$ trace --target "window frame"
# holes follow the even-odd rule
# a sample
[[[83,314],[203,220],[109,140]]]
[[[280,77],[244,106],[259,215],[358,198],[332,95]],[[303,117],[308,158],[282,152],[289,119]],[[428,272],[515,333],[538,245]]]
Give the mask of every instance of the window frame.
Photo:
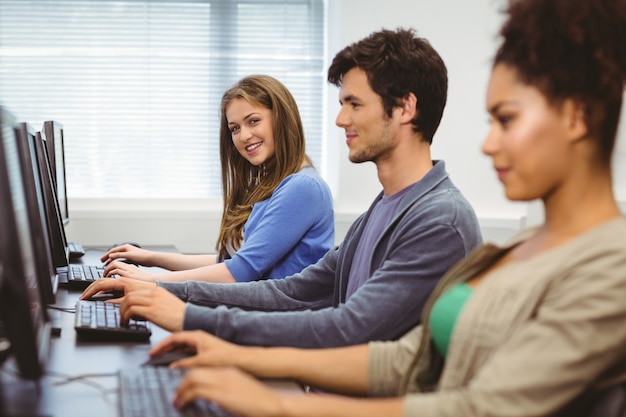
[[[271,1],[251,0],[242,0],[235,2],[228,0],[186,0],[185,3],[211,3],[211,7],[220,7],[220,14],[211,13],[211,19],[232,20],[237,13],[237,6],[244,4],[254,5],[267,4],[292,4],[313,3],[322,8],[322,23],[324,27],[323,32],[327,37],[326,1],[306,0],[275,0]],[[325,84],[326,52],[326,39],[324,39],[320,58],[322,63],[318,76],[321,80],[322,94],[318,103],[318,110],[321,115],[319,121],[319,130],[315,134],[319,139],[319,156],[315,159],[317,169],[325,176],[326,167],[325,148],[327,130],[323,128],[326,117],[324,109],[326,99]],[[96,197],[83,195],[76,195],[72,189],[72,172],[68,168],[68,195],[70,202],[70,211],[74,211],[72,206],[79,202],[81,207],[87,207],[89,201],[93,201],[106,200],[113,197],[109,194],[102,194]],[[213,42],[217,39],[222,48],[232,48],[234,37],[226,31],[218,29],[224,26],[216,24],[211,34]],[[44,116],[33,122],[27,114],[22,120],[31,122],[37,131],[41,128],[40,121],[51,119],[58,119],[65,127],[66,142],[71,144],[73,131],[72,125],[61,118]],[[181,197],[183,200],[193,201],[198,200],[221,201],[221,196],[214,193],[204,196]],[[216,119],[219,111],[216,100],[211,99],[211,104],[206,117]],[[173,3],[166,0],[125,0],[124,3],[154,4],[161,3]],[[227,71],[223,65],[217,64],[211,64],[215,70],[212,74],[222,71]],[[307,138],[307,143],[312,142],[315,138],[304,127]],[[167,200],[167,198],[158,197],[153,201]],[[8,109],[12,107],[10,102],[4,102]],[[68,159],[76,157],[68,153]],[[141,199],[151,198],[142,195]],[[123,198],[129,202],[134,199]],[[20,111],[15,113],[21,118]],[[218,132],[215,132],[215,137],[218,138]],[[0,70],[2,57],[0,55]],[[74,3],[81,3],[81,1],[74,1]],[[182,200],[179,196],[175,200]],[[216,161],[219,163],[219,156]],[[218,166],[218,176],[220,171]]]

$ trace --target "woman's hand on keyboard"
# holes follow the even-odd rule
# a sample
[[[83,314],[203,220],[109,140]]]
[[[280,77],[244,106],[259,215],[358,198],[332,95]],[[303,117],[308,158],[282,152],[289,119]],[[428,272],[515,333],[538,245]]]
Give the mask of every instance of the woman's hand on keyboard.
[[[106,266],[104,272],[105,276],[110,277],[115,277],[113,276],[128,278],[150,282],[156,282],[158,277],[145,271],[134,265],[129,264],[119,261],[114,261]]]
[[[197,399],[202,399],[215,402],[219,406],[241,417],[264,417],[275,416],[284,414],[284,401],[288,398],[278,392],[271,389],[248,374],[236,368],[205,368],[195,368],[187,372],[175,393],[174,404],[177,408],[182,408],[187,404]]]
[[[118,259],[125,259],[130,262],[145,266],[154,266],[151,261],[151,257],[154,256],[153,252],[138,247],[132,244],[125,244],[116,246],[108,250],[101,258],[101,262],[108,263],[112,262]]]

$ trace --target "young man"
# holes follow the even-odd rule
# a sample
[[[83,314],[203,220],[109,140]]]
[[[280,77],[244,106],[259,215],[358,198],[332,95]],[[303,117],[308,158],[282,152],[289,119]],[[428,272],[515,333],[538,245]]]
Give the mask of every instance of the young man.
[[[354,222],[341,245],[330,251],[317,263],[286,279],[230,285],[199,282],[167,283],[149,283],[126,278],[99,280],[86,290],[82,299],[101,291],[125,290],[121,311],[124,321],[137,314],[170,331],[201,329],[240,344],[297,346],[310,348],[349,345],[375,340],[396,339],[418,323],[425,301],[443,274],[482,241],[479,226],[472,208],[448,178],[443,161],[431,161],[430,146],[445,107],[447,91],[447,70],[441,58],[425,39],[416,37],[413,31],[400,29],[396,31],[383,30],[347,47],[336,55],[328,71],[328,81],[340,87],[339,99],[342,106],[335,123],[345,131],[350,161],[357,163],[370,161],[375,163],[383,190],[368,210]],[[121,264],[112,274],[124,271]]]

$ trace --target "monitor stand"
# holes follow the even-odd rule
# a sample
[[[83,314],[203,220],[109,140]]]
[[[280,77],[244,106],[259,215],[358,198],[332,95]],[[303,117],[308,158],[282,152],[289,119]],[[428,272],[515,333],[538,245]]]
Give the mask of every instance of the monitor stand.
[[[58,337],[61,335],[62,319],[61,315],[65,313],[50,307],[47,310],[47,314],[51,327],[50,329],[51,333],[51,337]]]
[[[69,241],[68,240],[67,245],[69,252],[69,257],[72,261],[73,260],[77,259],[85,255],[85,250],[83,246],[78,242],[73,241]]]
[[[3,380],[0,384],[0,416],[5,417],[53,417],[47,414],[42,414],[30,411],[26,411],[14,410],[13,407],[9,407],[9,405],[5,400],[5,393],[6,389],[5,384],[12,383]],[[37,381],[33,383],[38,383]]]
[[[7,379],[15,379],[9,374],[0,369],[0,416],[5,417],[53,417],[50,415],[41,414],[27,410],[24,411],[12,409],[15,407],[20,407],[24,404],[28,404],[27,407],[32,407],[32,395],[28,395],[27,401],[13,401],[9,404],[5,399],[8,386],[15,387],[16,385],[29,384],[34,384],[36,395],[39,395],[41,390],[39,381],[32,381],[12,380],[8,381]],[[2,367],[7,358],[10,356],[8,352],[9,343],[4,337],[0,336],[0,367]],[[14,398],[14,395],[9,395],[8,398]],[[1,326],[0,327],[0,331],[2,331]],[[21,404],[15,404],[16,402]]]

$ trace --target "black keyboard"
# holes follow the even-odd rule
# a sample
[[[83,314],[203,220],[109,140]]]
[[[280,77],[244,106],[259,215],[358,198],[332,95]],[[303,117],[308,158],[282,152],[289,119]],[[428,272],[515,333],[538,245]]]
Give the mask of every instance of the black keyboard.
[[[85,255],[85,250],[83,246],[78,242],[67,242],[67,246],[69,253],[69,255],[70,259],[74,259],[79,258]]]
[[[142,417],[146,416],[157,417],[203,416],[208,417],[236,417],[235,415],[221,408],[214,403],[200,400],[193,402],[181,410],[173,406],[172,402],[174,391],[178,387],[185,371],[181,369],[172,369],[165,367],[145,366],[140,368],[120,370],[119,375],[121,417]]]
[[[88,265],[76,264],[76,265],[70,263],[69,267],[71,271],[71,276],[72,280],[77,281],[87,281],[90,283],[100,278],[104,277],[104,266]]]
[[[97,301],[79,300],[76,305],[75,320],[75,329],[79,337],[84,340],[113,341],[136,341],[143,342],[148,340],[151,335],[150,325],[147,321],[131,319],[127,326],[120,326],[120,319],[119,304],[115,303],[106,303],[102,301]]]
[[[66,267],[57,268],[57,272],[59,275],[59,282],[60,284],[72,289],[83,290],[86,288],[97,279],[104,277],[104,266],[76,264],[71,264]]]

